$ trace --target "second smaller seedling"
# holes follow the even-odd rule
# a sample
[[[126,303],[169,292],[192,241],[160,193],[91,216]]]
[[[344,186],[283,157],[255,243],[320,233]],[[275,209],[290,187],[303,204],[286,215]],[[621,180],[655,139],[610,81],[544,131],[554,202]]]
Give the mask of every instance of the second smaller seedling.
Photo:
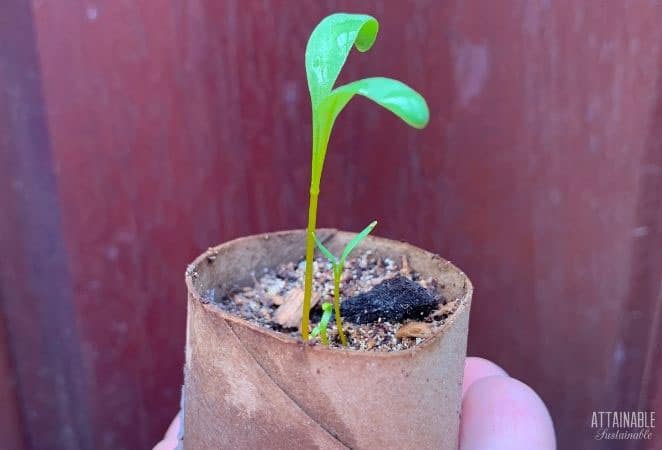
[[[335,319],[340,339],[343,346],[347,346],[347,340],[342,327],[342,321],[340,311],[340,292],[339,294],[340,281],[344,268],[346,260],[351,252],[377,225],[377,221],[373,221],[363,230],[348,243],[342,253],[339,259],[331,253],[314,234],[315,242],[320,250],[332,265],[334,277],[334,301]],[[324,331],[326,330],[326,326],[324,326]],[[322,320],[325,319],[323,315]]]
[[[324,345],[328,345],[327,329],[328,323],[332,315],[332,307],[331,303],[326,302],[322,304],[323,313],[319,324],[313,329],[311,333],[311,337],[315,337],[320,333],[322,344]]]

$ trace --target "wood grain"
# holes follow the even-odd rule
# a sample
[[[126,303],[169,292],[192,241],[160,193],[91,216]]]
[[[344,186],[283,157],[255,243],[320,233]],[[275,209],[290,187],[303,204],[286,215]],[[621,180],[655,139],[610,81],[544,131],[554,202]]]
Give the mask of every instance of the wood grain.
[[[25,429],[21,421],[21,414],[20,410],[21,406],[18,396],[16,374],[10,352],[4,314],[0,316],[0,402],[3,406],[0,410],[0,443],[3,447],[18,450],[26,450],[24,433]]]
[[[8,414],[13,410],[21,416],[2,426],[16,427],[8,438],[30,449],[66,448],[71,449],[92,448],[95,437],[90,427],[85,386],[88,368],[93,368],[93,361],[81,360],[80,346],[85,344],[75,328],[77,319],[70,276],[65,259],[66,251],[61,222],[61,200],[56,185],[57,162],[53,157],[48,130],[38,55],[30,7],[26,2],[11,0],[3,4],[0,27],[0,201],[2,212],[0,216],[0,309],[3,336],[0,340],[0,356],[6,366],[1,384],[13,386],[13,392],[6,394],[8,403],[2,403]],[[12,443],[2,441],[0,448],[16,448]]]

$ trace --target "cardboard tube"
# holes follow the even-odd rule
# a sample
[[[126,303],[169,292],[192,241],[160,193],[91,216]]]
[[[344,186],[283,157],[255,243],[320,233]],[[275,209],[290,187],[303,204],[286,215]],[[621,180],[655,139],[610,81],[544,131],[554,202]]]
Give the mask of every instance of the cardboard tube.
[[[302,343],[286,335],[257,326],[221,310],[211,301],[232,287],[251,284],[251,273],[259,274],[263,268],[303,259],[306,231],[296,230],[240,238],[210,249],[194,261],[187,270],[188,308],[184,400],[183,446],[187,449],[416,449],[457,450],[462,383],[470,307],[473,288],[467,276],[451,263],[436,255],[404,243],[371,236],[361,243],[360,251],[371,250],[381,256],[399,260],[405,254],[413,271],[438,280],[447,299],[459,299],[459,306],[432,338],[409,349],[393,352],[343,350]],[[339,253],[354,234],[324,228],[317,233],[332,252]]]

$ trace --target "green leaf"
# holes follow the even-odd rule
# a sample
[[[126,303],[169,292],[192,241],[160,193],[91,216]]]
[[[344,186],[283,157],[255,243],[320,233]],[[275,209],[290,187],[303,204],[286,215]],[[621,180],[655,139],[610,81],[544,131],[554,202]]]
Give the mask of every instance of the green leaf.
[[[429,120],[429,109],[423,97],[417,92],[405,84],[397,80],[381,77],[373,77],[356,81],[336,88],[325,98],[319,106],[319,115],[323,120],[330,122],[332,127],[338,115],[347,104],[356,94],[364,96],[390,111],[412,127],[420,129],[425,127]]]
[[[338,13],[326,17],[314,29],[308,41],[305,53],[305,61],[308,83],[313,109],[330,93],[353,45],[360,51],[364,52],[370,49],[375,41],[379,26],[378,21],[369,15]]]
[[[314,238],[317,245],[317,246],[324,255],[334,266],[336,265],[338,261],[336,257],[327,249],[317,237],[315,233],[313,233]]]
[[[328,345],[327,333],[326,333],[329,321],[333,313],[332,310],[332,304],[327,302],[322,304],[323,313],[319,323],[310,333],[311,337],[315,337],[321,333],[322,341],[323,345]]]
[[[377,221],[373,221],[363,230],[348,243],[345,248],[340,259],[341,266],[344,266],[346,259],[354,248],[374,229],[377,224]]]

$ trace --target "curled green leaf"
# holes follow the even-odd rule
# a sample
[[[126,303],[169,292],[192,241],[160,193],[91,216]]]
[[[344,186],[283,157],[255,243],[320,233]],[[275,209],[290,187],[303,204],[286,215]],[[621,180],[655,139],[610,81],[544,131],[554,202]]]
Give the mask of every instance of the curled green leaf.
[[[309,39],[305,53],[305,63],[313,110],[319,103],[332,89],[352,47],[356,46],[359,51],[364,52],[370,49],[375,41],[379,26],[377,20],[368,15],[356,14],[337,13],[326,17],[314,29]]]
[[[333,120],[351,99],[356,94],[364,96],[390,111],[409,125],[419,129],[424,128],[429,120],[429,110],[426,102],[420,94],[405,84],[397,80],[383,77],[373,77],[356,81],[336,88],[326,100],[333,106]]]

